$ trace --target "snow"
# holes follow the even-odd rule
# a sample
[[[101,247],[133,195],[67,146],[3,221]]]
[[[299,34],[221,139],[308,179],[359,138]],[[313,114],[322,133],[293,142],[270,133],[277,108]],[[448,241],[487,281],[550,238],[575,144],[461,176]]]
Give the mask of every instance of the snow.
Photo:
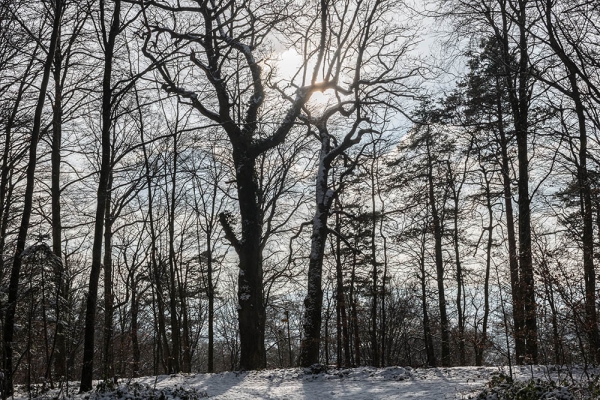
[[[508,367],[474,367],[428,368],[392,367],[382,368],[360,367],[349,369],[329,368],[327,372],[312,373],[316,370],[296,368],[243,372],[227,372],[215,374],[179,374],[131,379],[120,379],[118,387],[104,387],[101,382],[95,391],[85,394],[76,394],[77,382],[70,383],[70,393],[66,398],[64,390],[59,394],[57,389],[32,398],[107,399],[194,399],[205,398],[226,400],[253,399],[280,399],[292,400],[317,399],[321,400],[342,398],[351,400],[366,399],[463,399],[476,398],[484,389],[492,377],[501,373],[508,374]],[[567,377],[567,370],[539,367],[515,367],[513,372],[516,379],[525,380],[533,377],[558,379]],[[570,373],[575,377],[582,377],[583,369],[571,369]],[[30,398],[26,392],[18,391],[14,399]],[[556,394],[565,389],[558,388]]]

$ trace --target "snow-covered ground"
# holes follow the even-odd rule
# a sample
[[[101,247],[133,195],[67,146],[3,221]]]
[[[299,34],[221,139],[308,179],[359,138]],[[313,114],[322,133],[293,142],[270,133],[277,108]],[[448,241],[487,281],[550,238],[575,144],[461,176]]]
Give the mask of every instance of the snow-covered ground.
[[[53,390],[42,394],[29,394],[19,390],[14,399],[38,398],[43,399],[63,398],[76,399],[193,399],[204,398],[228,400],[253,399],[323,400],[332,399],[467,399],[476,397],[496,373],[508,374],[508,368],[486,367],[465,367],[420,369],[393,367],[379,369],[366,367],[340,370],[330,369],[326,372],[317,373],[299,368],[256,371],[238,373],[230,372],[215,374],[179,374],[120,380],[118,387],[99,388],[89,394],[77,394],[77,383],[71,383],[69,392]],[[580,368],[563,369],[559,374],[555,368],[539,367],[520,367],[512,369],[515,379],[543,378],[563,379],[570,375],[576,379],[584,373]]]

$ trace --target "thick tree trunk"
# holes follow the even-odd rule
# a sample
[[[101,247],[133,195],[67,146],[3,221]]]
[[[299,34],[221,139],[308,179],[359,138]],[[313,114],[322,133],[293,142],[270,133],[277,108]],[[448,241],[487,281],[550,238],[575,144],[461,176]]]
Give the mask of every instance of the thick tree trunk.
[[[113,331],[113,327],[114,305],[112,288],[113,284],[112,269],[112,230],[111,203],[112,197],[111,192],[113,175],[111,170],[109,177],[109,181],[107,189],[107,195],[105,217],[104,240],[104,255],[103,259],[104,279],[104,328],[103,332],[102,363],[102,379],[107,381],[113,378],[114,374],[113,345],[112,341]]]
[[[255,169],[256,157],[246,149],[234,149],[234,161],[236,168],[236,173],[241,220],[241,240],[236,243],[239,260],[238,291],[238,311],[240,336],[240,369],[245,370],[261,369],[266,367],[266,354],[264,342],[265,312],[263,301],[263,278],[261,245],[262,233],[262,212],[257,202],[258,186],[255,180]]]
[[[328,187],[329,164],[324,161],[330,150],[330,142],[326,130],[321,130],[321,146],[320,159],[316,185],[316,208],[312,223],[311,248],[309,259],[307,294],[304,301],[305,309],[303,321],[304,336],[301,343],[300,365],[306,367],[319,362],[319,356],[323,295],[322,284],[322,274],[325,246],[328,232],[327,228],[328,216],[333,194]]]
[[[313,219],[313,233],[311,239],[311,252],[309,258],[308,283],[308,291],[304,301],[305,311],[303,326],[304,330],[304,336],[301,343],[300,365],[306,367],[319,362],[319,354],[322,308],[323,295],[322,284],[322,269],[325,245],[327,234],[327,210],[324,204],[317,200],[317,211]]]

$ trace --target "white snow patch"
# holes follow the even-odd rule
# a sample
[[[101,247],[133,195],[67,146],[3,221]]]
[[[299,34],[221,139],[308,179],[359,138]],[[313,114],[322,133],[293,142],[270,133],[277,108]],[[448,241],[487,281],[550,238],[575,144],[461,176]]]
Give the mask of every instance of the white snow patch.
[[[279,369],[244,372],[227,372],[215,374],[179,374],[131,379],[121,379],[118,386],[109,390],[97,390],[87,394],[77,394],[78,383],[74,382],[69,385],[71,389],[67,398],[64,391],[52,390],[38,396],[30,396],[21,389],[15,395],[15,399],[40,398],[97,399],[147,399],[151,398],[176,399],[195,399],[204,398],[228,400],[255,399],[305,400],[312,399],[347,399],[351,400],[366,399],[462,399],[473,398],[484,389],[492,374],[500,372],[508,374],[508,367],[466,367],[413,369],[409,367],[389,367],[385,368],[359,367],[350,369],[339,369],[331,368],[326,372],[316,374],[310,373],[310,369]],[[566,370],[559,371],[540,366],[532,367],[515,367],[513,372],[516,379],[526,380],[533,377],[558,379],[558,374],[566,375]],[[571,368],[570,373],[574,375],[584,375],[581,369]]]

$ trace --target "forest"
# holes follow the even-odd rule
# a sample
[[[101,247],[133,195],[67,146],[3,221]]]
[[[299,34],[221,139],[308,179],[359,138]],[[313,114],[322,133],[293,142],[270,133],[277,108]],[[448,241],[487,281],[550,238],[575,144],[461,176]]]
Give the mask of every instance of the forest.
[[[15,384],[55,386],[78,380],[82,393],[93,389],[92,381],[183,372],[211,372],[322,365],[350,366],[599,365],[600,345],[596,267],[600,259],[600,3],[593,0],[28,0],[0,0],[0,314],[3,399],[11,394]]]

